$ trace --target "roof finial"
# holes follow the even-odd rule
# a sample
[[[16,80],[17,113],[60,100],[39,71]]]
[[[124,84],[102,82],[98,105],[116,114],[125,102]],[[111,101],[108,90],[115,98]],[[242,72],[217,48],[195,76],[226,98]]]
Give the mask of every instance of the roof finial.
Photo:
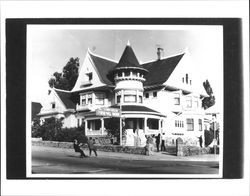
[[[130,43],[130,41],[128,39],[127,46],[131,46]]]

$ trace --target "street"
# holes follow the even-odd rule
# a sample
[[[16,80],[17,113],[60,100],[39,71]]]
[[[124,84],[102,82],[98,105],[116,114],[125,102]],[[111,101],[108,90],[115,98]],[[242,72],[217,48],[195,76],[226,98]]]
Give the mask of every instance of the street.
[[[48,147],[32,146],[32,173],[35,174],[218,174],[219,170],[219,165],[218,161],[187,161],[187,158],[176,158],[170,155],[165,155],[163,154],[150,156],[125,154],[119,153],[98,152],[98,157],[93,156],[85,158],[80,158],[79,153],[75,153],[73,149],[67,149]],[[85,154],[88,155],[88,151],[85,150]]]

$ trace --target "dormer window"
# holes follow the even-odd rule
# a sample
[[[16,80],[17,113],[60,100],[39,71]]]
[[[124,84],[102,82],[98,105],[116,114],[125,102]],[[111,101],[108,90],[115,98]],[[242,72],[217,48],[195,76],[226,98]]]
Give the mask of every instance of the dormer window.
[[[87,74],[89,82],[90,81],[93,79],[93,73],[91,72]]]

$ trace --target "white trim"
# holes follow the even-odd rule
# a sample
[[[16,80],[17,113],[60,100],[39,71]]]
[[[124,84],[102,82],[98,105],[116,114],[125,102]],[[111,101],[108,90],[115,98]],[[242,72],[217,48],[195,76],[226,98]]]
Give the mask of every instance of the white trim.
[[[144,64],[153,63],[154,62],[162,60],[166,60],[166,59],[178,56],[184,54],[185,55],[187,53],[186,48],[183,52],[168,56],[163,57],[159,60],[158,59],[154,60],[146,61],[141,63],[141,65],[144,67],[143,63]]]
[[[131,46],[130,41],[128,39],[127,46]]]
[[[57,90],[62,92],[71,93],[72,91],[65,90],[61,89],[58,89],[54,87],[53,86],[52,90]]]
[[[155,115],[163,117],[165,117],[167,116],[159,113],[154,112],[140,111],[122,111],[122,114],[140,114],[147,115],[147,114],[151,115]]]
[[[87,53],[100,58],[110,61],[116,63],[118,63],[118,61],[105,57],[104,57],[100,55],[94,54],[88,47],[87,52]]]

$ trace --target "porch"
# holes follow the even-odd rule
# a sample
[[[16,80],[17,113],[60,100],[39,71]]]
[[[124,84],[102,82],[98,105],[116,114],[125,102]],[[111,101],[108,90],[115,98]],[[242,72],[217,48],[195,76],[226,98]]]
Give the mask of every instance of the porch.
[[[121,128],[127,132],[132,131],[135,133],[139,131],[137,130],[142,130],[145,135],[155,135],[162,132],[163,126],[162,128],[163,123],[163,119],[161,118],[145,117],[137,117],[125,115],[122,115],[121,120],[122,124]],[[104,118],[98,118],[84,119],[85,132],[87,136],[106,135],[107,135],[107,128],[110,127],[109,122],[110,118],[106,118],[102,117]],[[114,126],[112,129],[117,129],[117,131],[120,131],[120,118],[113,118],[113,122]]]

